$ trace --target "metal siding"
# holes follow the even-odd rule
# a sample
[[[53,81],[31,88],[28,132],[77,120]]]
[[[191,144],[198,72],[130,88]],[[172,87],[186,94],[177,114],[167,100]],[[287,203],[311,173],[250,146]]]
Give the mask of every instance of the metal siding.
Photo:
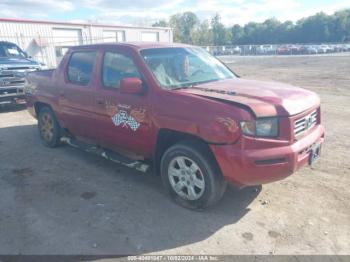
[[[4,21],[5,19],[0,20],[0,41],[3,40],[15,43],[25,51],[26,51],[30,43],[34,40],[39,40],[39,39],[47,41],[48,45],[42,48],[41,52],[33,58],[46,64],[50,67],[56,67],[56,56],[55,51],[56,43],[60,41],[54,36],[53,32],[54,28],[67,29],[79,29],[82,33],[82,44],[103,43],[104,38],[103,31],[125,31],[125,41],[141,41],[141,32],[159,32],[159,42],[172,42],[172,30],[167,28],[151,28],[139,27],[141,28],[134,27],[91,25],[59,23],[27,22]]]

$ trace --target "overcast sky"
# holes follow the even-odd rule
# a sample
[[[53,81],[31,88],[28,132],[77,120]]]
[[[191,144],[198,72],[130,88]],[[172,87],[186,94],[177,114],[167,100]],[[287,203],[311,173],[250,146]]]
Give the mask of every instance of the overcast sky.
[[[236,23],[243,24],[251,21],[261,22],[270,17],[275,17],[281,21],[290,20],[294,21],[321,11],[331,14],[335,11],[350,7],[350,0],[194,0],[190,1],[186,0],[83,0],[79,1],[67,0],[0,0],[0,17],[13,18],[19,18],[43,20],[55,20],[75,22],[84,22],[91,21],[101,23],[108,23],[132,25],[150,25],[155,21],[161,19],[167,19],[170,15],[181,12],[191,11],[197,14],[200,19],[206,19],[212,17],[216,12],[221,15],[223,23],[228,26]]]

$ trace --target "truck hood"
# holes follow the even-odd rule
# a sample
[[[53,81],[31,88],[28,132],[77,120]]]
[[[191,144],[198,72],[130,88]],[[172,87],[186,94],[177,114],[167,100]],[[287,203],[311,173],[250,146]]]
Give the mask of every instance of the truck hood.
[[[34,67],[36,68],[40,66],[39,63],[36,62],[32,60],[25,58],[14,58],[4,57],[0,57],[0,69],[4,69],[20,67]]]
[[[267,82],[242,79],[239,78],[235,79],[223,80],[204,84],[181,90],[182,91],[188,93],[229,103],[238,104],[245,107],[249,107],[256,117],[285,116],[292,116],[314,107],[320,104],[319,97],[313,92],[300,88],[289,85],[276,82]]]

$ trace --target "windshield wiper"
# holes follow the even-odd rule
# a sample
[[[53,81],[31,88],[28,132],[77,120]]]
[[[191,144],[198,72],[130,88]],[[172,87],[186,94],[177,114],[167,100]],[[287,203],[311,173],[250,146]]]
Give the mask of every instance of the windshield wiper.
[[[185,85],[187,86],[183,86],[171,87],[171,90],[177,90],[186,89],[190,87],[191,86]]]
[[[215,82],[219,80],[220,79],[213,79],[209,80],[203,81],[194,82],[189,85],[189,87],[195,87],[199,85],[208,83],[213,82]]]
[[[177,90],[191,88],[197,87],[199,85],[207,83],[214,82],[218,81],[220,79],[210,79],[212,80],[201,81],[189,83],[185,83],[178,86],[174,86],[174,87],[170,89],[173,90]]]

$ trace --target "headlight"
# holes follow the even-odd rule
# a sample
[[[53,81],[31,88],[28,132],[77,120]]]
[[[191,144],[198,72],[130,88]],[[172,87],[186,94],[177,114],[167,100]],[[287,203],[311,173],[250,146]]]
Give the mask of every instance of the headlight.
[[[240,121],[240,126],[243,133],[244,134],[248,135],[253,136],[256,134],[256,130],[255,121],[242,121],[241,123]]]
[[[240,126],[243,134],[251,136],[266,137],[277,137],[278,135],[278,118],[261,118],[263,119],[258,119],[255,121],[244,121],[240,122]]]

